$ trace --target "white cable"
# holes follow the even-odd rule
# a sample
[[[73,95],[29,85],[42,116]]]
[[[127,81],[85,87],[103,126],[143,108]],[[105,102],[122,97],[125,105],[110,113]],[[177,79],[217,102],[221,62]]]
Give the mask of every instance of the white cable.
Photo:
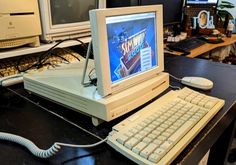
[[[23,82],[23,74],[21,73],[22,74],[18,74],[14,75],[1,78],[0,79],[0,86],[6,86],[4,87],[8,86]]]
[[[181,90],[182,89],[178,86],[176,86],[168,85],[173,89]]]
[[[61,148],[61,146],[70,147],[83,148],[87,148],[94,147],[103,143],[107,141],[107,138],[104,139],[96,143],[87,145],[80,145],[68,144],[64,143],[56,142],[48,149],[44,150],[39,148],[31,141],[23,137],[16,135],[8,133],[0,132],[0,138],[1,140],[5,140],[17,143],[23,146],[24,146],[34,155],[41,158],[47,158],[51,157],[56,154],[58,153]]]
[[[6,140],[20,144],[24,146],[29,149],[32,153],[34,155],[41,158],[48,158],[56,154],[61,148],[61,146],[67,147],[86,148],[94,147],[103,143],[108,140],[106,139],[108,138],[103,139],[100,137],[94,134],[79,126],[74,123],[55,113],[39,105],[26,97],[23,96],[13,90],[10,89],[10,88],[6,88],[21,97],[40,107],[48,112],[53,114],[67,122],[79,128],[97,138],[101,140],[100,141],[96,143],[87,145],[81,145],[69,144],[57,142],[54,143],[49,149],[45,150],[40,149],[31,141],[23,137],[16,135],[12,135],[14,134],[0,132],[0,140]]]
[[[0,138],[1,140],[5,140],[17,143],[22,145],[26,147],[34,155],[41,158],[48,158],[54,155],[59,151],[61,147],[58,145],[54,143],[49,149],[45,150],[43,150],[39,148],[31,141],[27,139],[20,136],[7,133],[0,132]]]
[[[70,124],[78,128],[91,135],[99,139],[99,140],[103,140],[104,139],[100,137],[84,128],[76,124],[64,117],[44,107],[39,104],[38,104],[35,102],[24,96],[19,93],[18,93],[13,90],[9,88],[6,88],[10,91],[14,93],[20,97],[28,101],[37,106],[41,108],[47,112],[56,116]],[[95,91],[96,93],[96,88]]]
[[[64,143],[56,142],[54,143],[60,146],[68,147],[81,148],[89,148],[97,146],[107,141],[107,138],[104,139],[96,143],[87,145],[80,145],[70,144]]]
[[[169,73],[170,77],[171,77],[179,81],[183,80],[181,79],[176,77],[170,74]]]

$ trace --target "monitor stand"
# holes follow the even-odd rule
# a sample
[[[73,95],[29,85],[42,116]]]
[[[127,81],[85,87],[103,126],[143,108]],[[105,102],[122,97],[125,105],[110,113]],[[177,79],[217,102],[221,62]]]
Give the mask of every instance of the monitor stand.
[[[102,121],[110,121],[131,111],[149,101],[157,96],[162,92],[169,87],[169,77],[168,73],[161,73],[143,82],[121,92],[103,97],[99,95],[96,86],[85,86],[80,83],[84,81],[88,81],[88,75],[84,80],[83,76],[84,70],[86,64],[86,60],[82,59],[80,62],[61,66],[61,67],[50,69],[40,72],[25,74],[24,77],[24,88],[29,91],[35,94],[50,100],[58,103],[75,111],[88,115],[92,117],[92,121],[95,126],[99,125]],[[87,63],[87,69],[90,70],[94,69],[94,60],[88,60]]]

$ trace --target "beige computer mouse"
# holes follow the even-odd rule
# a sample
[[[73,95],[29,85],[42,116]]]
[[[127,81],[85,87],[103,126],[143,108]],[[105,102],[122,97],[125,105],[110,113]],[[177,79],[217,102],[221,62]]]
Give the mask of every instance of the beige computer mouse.
[[[181,79],[181,83],[189,86],[204,90],[208,90],[212,88],[213,86],[213,82],[211,80],[201,77],[184,77]]]

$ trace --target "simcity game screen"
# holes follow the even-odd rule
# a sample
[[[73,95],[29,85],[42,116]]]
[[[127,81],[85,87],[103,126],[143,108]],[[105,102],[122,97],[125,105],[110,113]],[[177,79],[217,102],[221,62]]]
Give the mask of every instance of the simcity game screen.
[[[111,81],[113,83],[117,82],[129,77],[151,69],[158,66],[157,57],[157,53],[156,49],[157,45],[156,36],[156,16],[154,12],[149,13],[133,14],[127,15],[107,17],[106,20],[109,53]]]

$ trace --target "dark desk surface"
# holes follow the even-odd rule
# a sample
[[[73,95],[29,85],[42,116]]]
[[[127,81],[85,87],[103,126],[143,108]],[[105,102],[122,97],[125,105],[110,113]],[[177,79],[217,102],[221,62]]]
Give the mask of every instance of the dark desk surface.
[[[12,133],[25,137],[31,140],[38,146],[43,149],[47,149],[55,142],[61,142],[77,144],[90,144],[99,141],[98,138],[67,122],[66,119],[104,139],[110,131],[113,125],[114,125],[130,114],[124,116],[109,123],[104,123],[97,127],[93,126],[89,117],[83,115],[33,95],[28,94],[23,88],[22,84],[8,88],[0,88],[0,131]],[[176,57],[166,57],[165,62],[165,70],[177,77],[190,76],[200,76],[208,78],[214,81],[214,87],[212,90],[204,93],[219,97],[226,100],[225,105],[222,109],[187,147],[174,162],[174,164],[180,162],[184,164],[196,164],[201,158],[216,142],[219,138],[235,119],[236,115],[236,108],[233,103],[236,99],[236,66],[221,64],[198,59],[192,59],[184,57],[174,56]],[[4,141],[0,141],[0,160],[1,164],[73,164],[99,164],[103,165],[108,164],[118,165],[123,164],[134,164],[134,163],[114,150],[105,143],[95,148],[87,149],[64,148],[55,156],[49,159],[44,160],[33,156],[29,151],[20,145]],[[64,118],[64,119],[54,115],[50,112],[55,112]],[[180,86],[176,81],[171,79],[171,83]]]

